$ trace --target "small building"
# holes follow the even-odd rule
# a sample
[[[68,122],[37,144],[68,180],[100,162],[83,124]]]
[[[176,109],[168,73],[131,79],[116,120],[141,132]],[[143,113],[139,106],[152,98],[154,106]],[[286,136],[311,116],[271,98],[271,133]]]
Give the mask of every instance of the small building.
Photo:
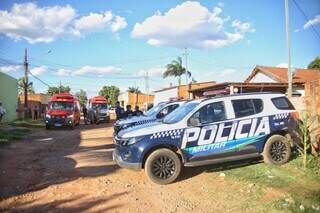
[[[35,112],[36,110],[38,114],[38,118],[39,118],[43,117],[46,110],[46,108],[50,100],[50,96],[46,94],[40,93],[37,93],[33,94],[28,94],[28,99],[29,117],[34,118],[35,116]],[[19,94],[19,107],[18,114],[19,118],[22,118],[23,117],[24,107],[24,94]]]
[[[0,72],[0,101],[5,109],[6,110],[6,114],[3,118],[2,122],[9,122],[14,120],[17,119],[17,113],[16,111],[18,107],[18,103],[17,99],[18,93],[18,80],[2,72]]]
[[[247,92],[275,92],[286,93],[287,91],[288,85],[287,68],[283,68],[263,66],[256,66],[251,73],[247,79],[243,82],[229,82],[221,83],[211,86],[197,89],[189,90],[195,98],[200,98],[204,96],[214,96],[220,94],[249,93]],[[305,110],[307,107],[304,96],[311,96],[308,94],[306,94],[306,85],[310,85],[310,82],[316,81],[320,79],[320,70],[316,69],[295,69],[293,76],[293,97],[290,99],[298,110]],[[316,94],[319,96],[320,94]]]
[[[187,85],[174,86],[166,88],[164,88],[160,90],[154,91],[155,97],[154,103],[155,105],[161,102],[172,100],[183,100],[192,99],[193,97],[191,92],[189,91],[196,89],[198,89],[211,86],[216,84],[216,82],[214,81],[210,81],[208,82],[204,82],[194,83]]]
[[[154,95],[149,95],[142,93],[138,93],[124,92],[119,94],[118,101],[119,101],[121,106],[125,108],[127,104],[132,106],[132,108],[133,110],[135,106],[139,106],[140,110],[147,110],[149,104],[149,106],[153,104],[154,100]]]

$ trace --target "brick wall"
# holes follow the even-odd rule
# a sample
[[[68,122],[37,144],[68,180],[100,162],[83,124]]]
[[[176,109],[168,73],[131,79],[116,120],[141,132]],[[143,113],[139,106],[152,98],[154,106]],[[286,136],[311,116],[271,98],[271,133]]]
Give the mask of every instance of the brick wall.
[[[306,109],[310,114],[312,117],[319,116],[320,116],[320,79],[313,81],[305,84],[305,103]],[[314,128],[318,129],[312,133],[316,135],[320,135],[320,124],[316,119],[315,122],[313,124]]]

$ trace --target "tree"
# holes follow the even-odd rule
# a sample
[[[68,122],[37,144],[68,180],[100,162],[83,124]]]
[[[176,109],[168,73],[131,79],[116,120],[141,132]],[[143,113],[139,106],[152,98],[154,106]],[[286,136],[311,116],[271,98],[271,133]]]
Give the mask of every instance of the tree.
[[[87,95],[85,91],[81,89],[80,90],[80,91],[75,94],[79,101],[82,107],[83,106],[86,104],[86,103],[88,99],[87,100]]]
[[[113,86],[103,86],[103,88],[99,91],[99,95],[105,97],[109,102],[113,107],[116,103],[118,99],[118,97],[120,93],[120,91],[118,87],[111,85]]]
[[[181,76],[186,73],[186,69],[182,66],[182,61],[181,57],[176,58],[178,59],[172,61],[171,63],[166,65],[166,70],[163,74],[163,78],[166,78],[171,76],[179,78],[178,79],[178,84],[181,85]],[[191,74],[192,73],[188,72],[188,75],[191,76]]]
[[[138,88],[140,87],[128,87],[128,90],[127,91],[131,93],[141,93],[140,89]]]
[[[313,61],[309,63],[308,68],[309,69],[320,69],[320,58],[318,55]]]
[[[65,86],[61,85],[57,87],[49,87],[47,93],[48,95],[52,96],[59,93],[69,93],[70,91],[71,90],[69,86]]]
[[[139,104],[138,103],[138,99],[139,93],[141,93],[140,89],[138,88],[140,87],[128,87],[128,90],[127,91],[131,93],[135,93],[136,94],[136,98],[135,105]]]
[[[19,94],[23,94],[24,92],[24,82],[25,78],[23,77],[21,78],[19,78],[18,81],[18,90]],[[29,82],[28,89],[28,94],[33,94],[35,93],[34,90],[32,82],[30,84]]]

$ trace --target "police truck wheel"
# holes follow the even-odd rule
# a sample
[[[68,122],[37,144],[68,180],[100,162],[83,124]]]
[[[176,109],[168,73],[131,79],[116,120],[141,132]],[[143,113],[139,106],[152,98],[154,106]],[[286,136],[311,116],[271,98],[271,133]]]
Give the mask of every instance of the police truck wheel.
[[[148,177],[152,182],[163,185],[171,183],[175,181],[178,177],[181,171],[181,161],[177,154],[174,152],[168,149],[163,148],[165,149],[159,149],[151,153],[148,157],[145,163],[145,172]]]
[[[290,159],[291,153],[291,146],[288,140],[288,139],[283,136],[279,135],[274,135],[269,138],[265,144],[263,154],[263,158],[265,163],[275,165],[280,165],[286,163]]]

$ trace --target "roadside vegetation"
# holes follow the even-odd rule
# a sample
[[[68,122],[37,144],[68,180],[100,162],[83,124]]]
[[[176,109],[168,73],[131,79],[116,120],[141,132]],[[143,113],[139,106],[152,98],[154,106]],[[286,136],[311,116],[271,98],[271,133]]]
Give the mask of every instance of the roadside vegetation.
[[[23,138],[29,134],[37,130],[37,129],[44,128],[44,124],[42,120],[34,120],[28,119],[26,120],[17,120],[10,123],[5,124],[1,124],[0,133],[0,145],[3,145],[8,143],[12,141],[19,140]]]

